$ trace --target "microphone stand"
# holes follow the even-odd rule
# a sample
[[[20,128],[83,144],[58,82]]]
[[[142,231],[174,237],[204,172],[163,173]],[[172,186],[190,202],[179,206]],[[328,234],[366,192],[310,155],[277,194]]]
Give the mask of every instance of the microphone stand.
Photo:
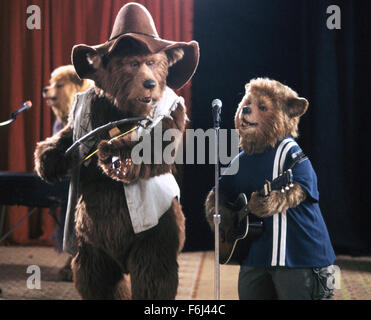
[[[214,290],[215,300],[220,300],[220,269],[219,258],[220,254],[219,233],[219,227],[221,218],[219,211],[219,173],[220,175],[219,168],[219,140],[220,118],[220,108],[217,112],[213,111],[214,119],[215,141],[215,213],[213,217],[214,224],[215,228],[215,242],[214,265]]]

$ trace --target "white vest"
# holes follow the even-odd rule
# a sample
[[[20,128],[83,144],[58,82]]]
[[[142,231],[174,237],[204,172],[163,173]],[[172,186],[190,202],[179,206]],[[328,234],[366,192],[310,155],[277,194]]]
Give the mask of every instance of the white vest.
[[[180,189],[172,173],[167,173],[162,175],[153,177],[148,179],[140,179],[136,182],[124,185],[126,198],[133,227],[135,234],[149,229],[157,225],[160,217],[171,207],[172,200],[176,197],[180,200]],[[146,130],[148,134],[164,117],[171,117],[170,113],[177,108],[179,102],[184,108],[184,99],[176,95],[175,92],[167,86],[160,101],[155,105],[150,114],[151,125],[145,128],[139,126],[138,135],[142,135]],[[143,119],[143,122],[148,121]]]

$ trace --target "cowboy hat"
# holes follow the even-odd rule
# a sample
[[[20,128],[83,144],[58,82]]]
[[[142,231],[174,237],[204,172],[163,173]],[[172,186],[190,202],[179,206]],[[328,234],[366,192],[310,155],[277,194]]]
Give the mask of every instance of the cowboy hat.
[[[100,45],[90,46],[83,44],[74,46],[72,50],[72,62],[79,77],[94,80],[94,74],[95,70],[89,62],[87,58],[87,54],[98,54],[102,56],[110,54],[121,40],[127,38],[131,38],[140,42],[152,53],[156,53],[176,48],[181,48],[184,52],[183,58],[169,68],[169,73],[167,79],[167,85],[173,89],[179,89],[185,85],[192,77],[198,65],[199,57],[199,46],[196,41],[184,42],[179,42],[164,40],[159,37],[152,17],[148,10],[143,6],[137,3],[128,3],[121,8],[116,18],[111,35],[108,41]]]

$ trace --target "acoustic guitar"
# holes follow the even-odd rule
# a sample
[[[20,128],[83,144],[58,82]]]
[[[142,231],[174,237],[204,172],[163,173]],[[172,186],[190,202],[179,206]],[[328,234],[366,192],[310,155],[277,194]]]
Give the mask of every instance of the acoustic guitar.
[[[220,253],[219,260],[220,264],[241,264],[243,259],[247,257],[250,248],[253,241],[257,239],[262,234],[264,227],[263,220],[250,213],[248,209],[248,201],[245,193],[241,193],[234,202],[229,201],[223,194],[220,194],[220,213],[221,217],[219,242],[220,246]],[[267,181],[259,192],[260,196],[264,197],[268,196],[274,190],[280,190],[284,193],[293,186],[293,178],[292,171],[290,168],[271,182]]]

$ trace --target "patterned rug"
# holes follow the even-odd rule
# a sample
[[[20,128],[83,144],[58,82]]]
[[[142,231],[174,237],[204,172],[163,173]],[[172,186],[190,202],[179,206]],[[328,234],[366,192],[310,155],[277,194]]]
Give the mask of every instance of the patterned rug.
[[[62,282],[57,280],[58,270],[63,267],[69,255],[57,253],[53,248],[47,247],[20,247],[16,246],[6,247],[0,247],[0,287],[2,291],[0,294],[0,299],[13,300],[79,300],[80,298],[72,282]],[[176,297],[177,300],[188,300],[194,297],[201,266],[205,255],[201,252],[194,252],[190,253],[182,253],[179,257],[179,282],[178,293]],[[37,288],[36,279],[38,272],[37,267],[40,267],[40,289]]]
[[[0,299],[13,300],[31,300],[35,299],[46,300],[79,300],[80,298],[74,287],[73,283],[57,281],[58,270],[63,266],[68,258],[67,254],[58,254],[52,247],[36,247],[0,246],[0,286],[1,290]],[[213,280],[213,252],[186,252],[179,255],[179,285],[176,300],[210,299],[214,297]],[[371,300],[371,257],[360,257],[338,256],[335,264],[339,266],[341,271],[340,288],[335,291],[334,300]],[[236,290],[238,275],[238,267],[232,266],[222,266],[221,277],[222,299],[238,299]],[[32,277],[36,275],[35,269],[26,270],[33,265],[40,267],[41,288],[37,289]]]
[[[340,284],[340,288],[336,290],[335,289],[334,300],[371,300],[371,257],[354,257],[339,255],[334,264],[339,266],[341,271]]]

